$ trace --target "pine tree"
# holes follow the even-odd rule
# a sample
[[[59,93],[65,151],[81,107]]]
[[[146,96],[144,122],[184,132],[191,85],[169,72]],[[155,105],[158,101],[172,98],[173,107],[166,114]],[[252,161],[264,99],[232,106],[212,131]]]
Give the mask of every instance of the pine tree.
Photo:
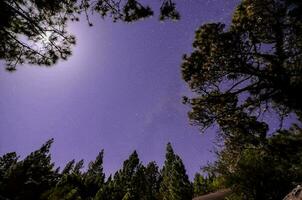
[[[51,200],[60,199],[90,199],[95,198],[96,194],[100,190],[104,187],[104,183],[105,175],[103,171],[103,157],[104,151],[102,150],[96,158],[96,160],[89,163],[88,169],[86,172],[82,172],[82,170],[84,163],[83,159],[76,163],[73,160],[67,163],[62,172],[60,180],[57,182],[56,186],[51,189],[51,190],[44,194],[45,199]]]
[[[121,199],[125,198],[134,200],[143,198],[145,191],[145,186],[144,167],[141,163],[138,157],[138,155],[136,151],[134,151],[129,157],[128,159],[124,161],[123,166],[123,168],[116,173],[114,177],[114,183],[116,192],[117,190],[116,196],[117,194],[116,199]]]
[[[146,166],[145,173],[145,184],[146,188],[145,197],[146,200],[154,200],[159,199],[159,190],[161,178],[161,176],[159,172],[158,167],[155,162],[151,162]]]
[[[131,154],[128,159],[124,161],[122,169],[116,172],[113,179],[110,175],[106,182],[103,170],[103,149],[98,155],[94,161],[90,162],[87,171],[83,170],[84,160],[77,161],[73,160],[69,161],[60,173],[58,168],[54,170],[54,164],[52,163],[49,151],[53,140],[48,140],[41,148],[27,156],[24,160],[18,161],[18,156],[14,153],[9,153],[0,157],[0,199],[9,199],[20,200],[27,199],[56,200],[60,199],[65,200],[138,200],[189,200],[192,196],[192,188],[190,183],[186,174],[185,168],[179,156],[174,153],[171,144],[167,144],[167,152],[165,165],[161,175],[155,162],[150,162],[145,168],[142,164],[136,151]]]
[[[191,200],[193,195],[192,194],[192,187],[187,175],[186,172],[185,168],[182,161],[179,156],[175,154],[172,147],[170,143],[167,144],[166,153],[166,158],[163,169],[162,170],[162,181],[160,185],[160,194],[162,199],[165,200]]]
[[[220,126],[223,133],[228,137],[234,134],[234,129],[244,132],[250,131],[244,135],[254,135],[265,141],[267,128],[258,117],[272,111],[280,115],[280,122],[288,114],[294,112],[302,118],[302,99],[298,91],[302,91],[302,64],[302,32],[301,15],[302,5],[300,0],[242,0],[233,14],[232,22],[228,28],[222,23],[210,23],[202,25],[196,32],[195,40],[193,44],[194,51],[189,55],[184,56],[182,67],[183,78],[196,95],[192,98],[184,98],[184,102],[190,105],[191,109],[189,117],[193,123],[204,129],[216,124]],[[241,138],[237,136],[234,140]]]
[[[72,160],[66,164],[63,170],[62,169],[62,174],[69,174],[73,168],[75,163],[75,160],[74,159]]]
[[[196,173],[195,175],[193,184],[194,196],[200,196],[208,193],[217,191],[217,190],[225,188],[225,184],[224,180],[222,176],[217,176],[216,174],[209,172],[205,169],[207,169],[205,166],[204,171],[208,173],[207,174],[206,176],[201,175],[200,173]]]
[[[302,129],[295,126],[289,130],[283,130],[276,133],[271,137],[267,139],[267,144],[263,146],[251,146],[243,150],[239,158],[236,158],[231,150],[225,149],[219,154],[219,158],[215,166],[214,170],[224,176],[227,181],[228,186],[232,188],[233,192],[240,196],[240,199],[247,200],[260,200],[265,199],[276,200],[283,199],[288,192],[301,183],[302,177]],[[233,164],[234,156],[236,159],[236,165]]]
[[[100,188],[104,186],[105,176],[104,172],[103,171],[103,160],[104,150],[102,150],[98,155],[96,158],[96,159],[94,162],[90,162],[89,165],[87,172],[83,175],[84,177],[84,183],[86,188],[85,193],[86,193],[85,196],[88,197],[94,197]]]
[[[4,182],[1,181],[1,196],[5,199],[40,199],[43,193],[53,186],[54,186],[58,178],[57,171],[53,169],[54,165],[51,161],[50,153],[49,152],[53,139],[51,139],[44,144],[40,149],[35,151],[25,158],[24,160],[17,162],[15,154],[10,154],[9,157],[5,156],[1,158],[1,163],[2,167],[8,167],[5,176]],[[2,165],[4,159],[8,161],[5,165]]]
[[[16,165],[18,158],[17,154],[15,152],[11,152],[6,154],[1,157],[0,158],[0,199],[5,199],[6,194],[4,194],[8,191],[5,191],[10,178],[10,171],[14,169]]]
[[[113,200],[118,199],[117,196],[118,196],[117,191],[117,187],[115,187],[114,179],[113,181],[111,174],[109,177],[103,186],[103,187],[100,188],[95,196],[94,200]]]
[[[282,161],[285,157],[278,151],[271,151],[268,143],[272,141],[268,134],[269,126],[263,119],[266,113],[272,111],[280,116],[280,126],[284,118],[290,113],[295,113],[302,121],[302,100],[299,92],[302,88],[302,32],[301,15],[302,5],[300,0],[242,0],[233,14],[232,22],[228,28],[222,23],[210,23],[202,25],[196,32],[195,40],[193,44],[194,51],[189,55],[184,56],[182,71],[183,78],[197,95],[192,98],[184,98],[184,102],[189,104],[192,109],[189,115],[190,120],[203,130],[213,125],[219,125],[224,141],[224,149],[218,153],[217,169],[235,189],[238,195],[245,194],[239,199],[283,199],[282,195],[287,193],[283,191],[293,186],[288,182],[294,182],[300,173],[298,167],[292,171],[284,170],[287,164],[299,163],[301,159]],[[281,148],[284,153],[286,148],[293,149],[298,148],[289,143]],[[301,150],[297,149],[294,154],[300,154]],[[291,172],[296,176],[288,176]],[[293,156],[288,154],[288,158]]]
[[[84,182],[84,173],[81,172],[84,162],[83,160],[78,161],[76,164],[74,160],[68,162],[64,168],[61,174],[59,179],[56,183],[56,185],[43,194],[43,199],[52,200],[63,199],[67,200],[80,199],[84,198],[86,193],[86,188]]]
[[[206,180],[200,173],[196,173],[194,178],[193,185],[194,197],[199,196],[200,196],[207,193],[208,191]]]

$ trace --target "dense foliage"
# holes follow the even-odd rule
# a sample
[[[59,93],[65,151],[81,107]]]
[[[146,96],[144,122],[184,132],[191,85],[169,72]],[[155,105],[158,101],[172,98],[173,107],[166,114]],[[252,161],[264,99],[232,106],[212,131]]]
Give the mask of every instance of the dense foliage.
[[[104,150],[100,152],[94,161],[90,162],[86,170],[82,169],[84,164],[83,160],[76,162],[73,160],[67,163],[63,170],[54,169],[54,163],[52,163],[49,151],[53,140],[49,140],[40,148],[22,160],[14,153],[8,153],[0,157],[0,199],[22,200],[27,199],[43,199],[47,200],[68,199],[73,200],[77,199],[96,200],[192,200],[192,187],[183,164],[179,156],[175,154],[170,143],[167,145],[166,160],[162,170],[161,171],[155,162],[151,162],[144,166],[141,162],[136,151],[131,154],[128,159],[124,161],[122,168],[115,173],[113,177],[111,175],[106,181],[103,169],[103,160]]]
[[[282,117],[291,112],[301,115],[302,108],[300,91],[302,91],[302,24],[301,19],[302,13],[297,11],[302,7],[300,1],[280,0],[243,0],[234,13],[231,26],[226,29],[224,24],[218,23],[202,25],[197,31],[193,45],[195,51],[190,55],[185,55],[182,67],[183,78],[197,95],[190,99],[185,97],[185,102],[192,106],[189,116],[193,123],[198,124],[202,129],[217,123],[225,133],[234,128],[248,129],[252,127],[258,127],[256,117],[261,115],[273,109]]]
[[[178,200],[192,199],[192,188],[191,184],[188,179],[188,177],[186,174],[185,168],[179,156],[175,154],[170,143],[168,143],[166,150],[166,158],[163,169],[162,170],[162,180],[160,186],[160,191],[161,199],[166,200],[171,200],[169,199]]]
[[[200,173],[196,173],[194,178],[193,185],[193,189],[194,197],[202,196],[203,195],[220,190],[220,189],[224,189],[226,185],[222,176],[215,176],[217,175],[213,173],[209,173],[208,176],[205,176]]]
[[[260,199],[274,200],[283,199],[287,193],[298,185],[302,183],[302,129],[294,126],[291,130],[283,130],[266,139],[265,140],[262,145],[256,145],[245,143],[241,151],[232,149],[228,146],[218,154],[218,160],[212,165],[207,168],[208,171],[215,172],[223,181],[225,186],[232,188],[234,195],[234,199],[251,200],[262,200]]]
[[[196,31],[195,40],[193,44],[194,50],[190,55],[185,55],[182,70],[183,78],[195,94],[193,97],[184,97],[184,102],[191,107],[189,117],[192,123],[198,126],[203,130],[213,125],[219,126],[223,142],[222,150],[218,151],[218,160],[213,164],[207,167],[206,170],[217,175],[227,186],[232,188],[234,194],[228,199],[259,200],[267,199],[276,200],[281,199],[298,184],[302,184],[302,165],[301,158],[302,150],[302,128],[295,124],[290,130],[283,130],[281,125],[280,130],[272,134],[268,134],[269,126],[266,122],[266,113],[277,113],[280,118],[276,120],[282,124],[283,118],[294,112],[297,116],[296,124],[302,121],[302,101],[300,93],[302,89],[302,5],[300,0],[243,0],[235,10],[231,25],[226,28],[224,24],[218,23],[205,24]],[[194,183],[200,187],[208,187],[204,180],[197,177]],[[197,188],[196,193],[200,193]]]
[[[67,59],[72,53],[71,48],[76,42],[75,37],[67,31],[67,23],[71,21],[78,21],[82,13],[86,18],[89,25],[93,26],[90,20],[91,14],[98,13],[102,18],[109,17],[114,21],[132,22],[153,15],[152,9],[148,6],[144,6],[137,0],[0,0],[0,60],[6,61],[7,69],[11,71],[15,70],[17,65],[25,63],[50,66],[54,64],[60,59]],[[162,0],[160,11],[160,20],[175,19],[179,19],[179,13],[176,11],[175,4],[172,0]]]

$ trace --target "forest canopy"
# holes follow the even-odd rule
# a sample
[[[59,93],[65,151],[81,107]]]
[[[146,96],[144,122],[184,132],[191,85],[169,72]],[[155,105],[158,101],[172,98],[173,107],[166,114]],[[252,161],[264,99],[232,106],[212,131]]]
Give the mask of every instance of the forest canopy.
[[[56,168],[51,159],[50,148],[53,140],[49,140],[39,149],[33,152],[22,160],[14,152],[3,155],[0,159],[0,199],[46,199],[50,200],[65,199],[69,199],[73,200],[77,199],[114,200],[155,200],[159,199],[172,200],[191,200],[193,196],[193,188],[186,173],[186,170],[180,157],[175,153],[170,143],[167,144],[166,157],[163,168],[159,169],[158,165],[153,161],[144,166],[140,160],[136,151],[131,154],[128,159],[123,162],[123,167],[113,175],[106,178],[103,169],[103,162],[104,150],[100,151],[95,160],[90,162],[85,170],[83,160],[78,161],[72,160],[66,164],[62,170]]]

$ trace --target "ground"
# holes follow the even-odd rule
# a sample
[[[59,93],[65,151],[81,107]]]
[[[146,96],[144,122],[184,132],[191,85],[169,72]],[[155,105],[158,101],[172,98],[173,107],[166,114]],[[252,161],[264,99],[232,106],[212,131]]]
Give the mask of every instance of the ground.
[[[198,197],[196,197],[192,200],[224,200],[225,197],[230,194],[231,191],[228,189],[223,189],[225,190],[220,190],[216,192],[205,195]]]

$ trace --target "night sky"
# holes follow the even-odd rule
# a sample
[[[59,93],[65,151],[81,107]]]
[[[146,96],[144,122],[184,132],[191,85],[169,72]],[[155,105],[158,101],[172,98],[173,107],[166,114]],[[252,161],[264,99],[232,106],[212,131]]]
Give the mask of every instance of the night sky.
[[[189,108],[181,103],[181,97],[190,93],[185,83],[181,78],[180,66],[183,54],[191,52],[195,30],[204,23],[211,22],[221,22],[230,23],[231,15],[239,0],[183,0],[176,3],[183,18],[177,22],[159,22],[156,15],[152,18],[130,24],[118,23],[113,23],[109,20],[102,20],[97,17],[93,17],[94,27],[90,28],[85,20],[70,25],[69,30],[77,36],[77,44],[73,49],[73,55],[67,61],[61,62],[51,68],[32,66],[20,66],[16,72],[8,73],[4,69],[0,70],[0,89],[1,93],[0,106],[0,155],[14,150],[22,157],[37,149],[46,141],[51,138],[55,139],[52,149],[52,157],[57,166],[63,166],[70,160],[74,159],[79,160],[83,158],[86,163],[94,158],[101,149],[105,149],[104,168],[107,175],[114,172],[122,166],[123,162],[135,148],[144,164],[154,160],[162,167],[167,142],[171,142],[176,153],[180,155],[183,160],[191,179],[201,166],[214,159],[214,155],[211,151],[215,140],[215,130],[208,130],[205,134],[201,134],[196,127],[190,126],[187,114]],[[157,1],[151,1],[155,11],[158,11]]]

